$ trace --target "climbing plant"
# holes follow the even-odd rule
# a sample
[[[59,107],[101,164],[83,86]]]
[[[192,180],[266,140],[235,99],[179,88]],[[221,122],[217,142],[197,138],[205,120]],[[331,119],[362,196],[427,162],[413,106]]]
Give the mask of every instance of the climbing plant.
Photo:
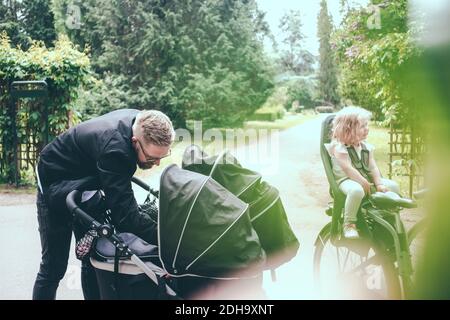
[[[411,195],[414,182],[420,180],[422,168],[422,156],[425,149],[419,107],[404,92],[408,91],[409,82],[402,76],[408,63],[421,55],[422,51],[416,44],[414,40],[414,35],[421,27],[416,24],[411,24],[408,20],[408,0],[390,0],[386,1],[372,0],[367,7],[347,8],[345,18],[342,24],[333,35],[333,45],[340,74],[340,92],[342,97],[353,104],[359,105],[373,112],[376,120],[390,128],[390,152],[389,175],[400,175],[409,177],[409,191]]]
[[[13,47],[6,33],[1,33],[0,38],[0,136],[1,163],[0,181],[12,182],[14,166],[13,140],[14,141],[12,126],[15,122],[18,129],[17,134],[20,144],[26,143],[32,138],[37,153],[42,149],[44,124],[43,123],[43,104],[33,100],[27,99],[21,100],[14,105],[11,104],[9,87],[12,81],[23,80],[45,80],[48,85],[48,96],[47,105],[49,116],[49,127],[50,139],[66,130],[71,123],[76,123],[81,115],[73,108],[80,86],[89,82],[90,76],[90,65],[87,53],[78,51],[66,37],[62,37],[54,43],[54,48],[48,50],[42,42],[34,41],[29,49],[25,51],[17,47]]]

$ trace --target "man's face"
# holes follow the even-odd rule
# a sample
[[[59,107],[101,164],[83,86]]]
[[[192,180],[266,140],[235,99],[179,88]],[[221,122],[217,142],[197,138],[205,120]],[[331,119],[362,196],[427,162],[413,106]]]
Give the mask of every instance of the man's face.
[[[132,142],[137,154],[137,163],[139,167],[144,170],[150,169],[155,165],[159,165],[161,159],[166,157],[170,155],[170,146],[158,146],[150,143],[146,143],[135,137],[133,137]]]

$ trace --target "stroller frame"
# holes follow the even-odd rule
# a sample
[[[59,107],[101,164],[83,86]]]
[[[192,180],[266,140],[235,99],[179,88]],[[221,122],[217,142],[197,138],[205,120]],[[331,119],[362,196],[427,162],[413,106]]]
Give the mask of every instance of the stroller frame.
[[[116,249],[116,251],[121,258],[129,260],[135,264],[140,269],[154,282],[156,286],[164,285],[166,294],[168,298],[177,299],[179,297],[175,291],[166,283],[159,283],[164,280],[154,272],[159,270],[159,268],[152,269],[149,265],[140,259],[125,243],[117,234],[111,224],[107,223],[103,224],[97,221],[77,205],[81,198],[81,192],[77,190],[73,190],[67,195],[66,202],[67,207],[72,215],[97,233],[99,237],[107,239]],[[156,197],[158,197],[158,191],[153,190],[144,182],[136,177],[132,177],[132,182],[133,182],[149,192]]]

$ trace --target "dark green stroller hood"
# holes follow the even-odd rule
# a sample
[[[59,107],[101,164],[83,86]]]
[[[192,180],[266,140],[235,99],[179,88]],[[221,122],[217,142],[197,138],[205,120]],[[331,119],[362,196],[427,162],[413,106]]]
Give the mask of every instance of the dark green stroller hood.
[[[254,171],[248,169],[241,166],[237,159],[228,152],[224,151],[218,155],[209,156],[196,145],[192,145],[187,147],[183,155],[182,168],[188,170],[210,176],[220,184],[235,195],[244,201],[252,197],[253,187],[258,185],[261,181],[261,175]]]
[[[218,155],[209,156],[196,145],[192,145],[184,151],[182,166],[184,169],[196,172],[209,176],[241,200],[249,205],[249,212],[252,225],[258,235],[261,244],[267,256],[265,269],[273,269],[291,260],[296,254],[299,247],[299,243],[289,224],[288,219],[277,189],[263,181],[260,174],[247,168],[242,167],[235,157],[226,151]]]
[[[258,236],[252,226],[249,214],[249,206],[210,177],[194,172],[181,169],[174,164],[165,169],[161,177],[160,186],[158,237],[160,259],[166,271],[173,276],[191,275],[212,278],[238,278],[253,277],[261,273],[265,262],[265,253],[261,246]]]

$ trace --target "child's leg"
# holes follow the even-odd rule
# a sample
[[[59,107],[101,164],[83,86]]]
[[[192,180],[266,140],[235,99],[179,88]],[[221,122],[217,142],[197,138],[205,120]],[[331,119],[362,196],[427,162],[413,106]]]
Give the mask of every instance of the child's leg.
[[[381,179],[382,184],[386,186],[389,190],[398,194],[400,194],[400,189],[398,183],[392,180],[384,178]]]
[[[361,185],[353,180],[347,179],[341,183],[339,187],[346,195],[345,207],[344,212],[344,224],[349,224],[357,222],[357,216],[358,210],[362,200],[364,197],[365,193]]]

